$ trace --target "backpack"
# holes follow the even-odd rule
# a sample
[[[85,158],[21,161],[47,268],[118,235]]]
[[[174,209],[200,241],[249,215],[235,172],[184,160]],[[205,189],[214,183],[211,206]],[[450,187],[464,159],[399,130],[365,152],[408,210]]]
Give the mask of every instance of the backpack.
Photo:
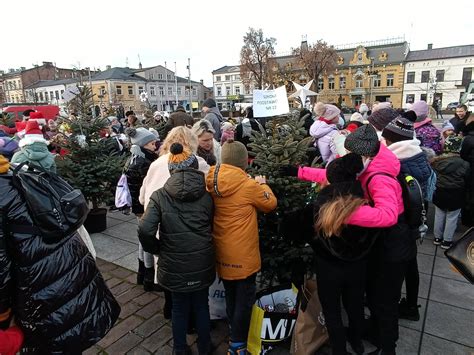
[[[396,178],[400,185],[402,190],[402,196],[404,207],[404,215],[406,224],[412,229],[417,229],[419,232],[419,237],[423,239],[428,229],[425,223],[427,219],[426,216],[427,213],[425,205],[425,201],[420,184],[413,176],[406,174],[400,173]],[[373,177],[377,175],[384,175],[393,178],[391,175],[382,172],[380,173],[375,173],[369,177],[366,183],[366,190],[370,197],[368,186]]]
[[[79,189],[75,189],[61,177],[55,174],[29,162],[24,162],[13,168],[13,184],[19,191],[26,202],[29,212],[34,224],[35,233],[37,232],[45,238],[57,239],[65,236],[75,231],[84,223],[89,211],[88,204],[83,194]],[[22,169],[27,165],[28,169]]]
[[[19,147],[18,143],[14,138],[4,137],[0,137],[4,142],[4,144],[0,149],[0,154],[4,156],[8,159],[10,160]]]

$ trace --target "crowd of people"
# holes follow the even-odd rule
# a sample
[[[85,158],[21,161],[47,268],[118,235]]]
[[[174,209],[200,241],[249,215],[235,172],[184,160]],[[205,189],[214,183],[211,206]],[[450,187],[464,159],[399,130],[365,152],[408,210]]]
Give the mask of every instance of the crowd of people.
[[[474,119],[463,105],[458,107],[454,118],[437,127],[430,117],[427,103],[419,100],[408,111],[392,109],[390,103],[362,104],[347,122],[336,105],[318,102],[312,110],[301,110],[306,129],[322,162],[319,168],[308,166],[281,166],[279,174],[319,183],[322,187],[314,203],[314,237],[307,241],[314,249],[316,278],[333,354],[346,354],[346,339],[357,354],[364,353],[363,337],[367,337],[381,354],[395,354],[398,337],[398,318],[419,321],[417,246],[420,229],[409,224],[399,178],[400,174],[412,176],[419,182],[426,205],[435,205],[434,244],[446,249],[451,247],[460,215],[464,225],[474,226]],[[265,121],[254,117],[250,106],[241,120],[226,119],[221,115],[214,99],[203,102],[202,119],[195,120],[179,105],[167,120],[164,138],[147,126],[147,117],[140,121],[133,111],[125,112],[125,121],[108,115],[109,126],[102,138],[115,140],[117,153],[128,155],[124,168],[131,197],[131,211],[138,219],[137,244],[138,265],[137,282],[146,291],[163,291],[165,295],[164,317],[172,320],[174,354],[190,354],[185,335],[190,327],[197,329],[199,354],[212,354],[208,297],[210,286],[217,277],[223,281],[230,336],[228,354],[245,354],[252,310],[256,297],[256,277],[261,268],[257,212],[269,213],[276,208],[278,202],[264,176],[249,176],[246,171],[249,163],[250,138],[253,131],[265,134]],[[0,353],[13,354],[23,345],[25,352],[76,353],[97,342],[113,325],[118,316],[119,307],[104,282],[92,257],[76,232],[64,237],[54,248],[48,247],[35,231],[9,230],[8,225],[32,225],[31,214],[12,180],[10,167],[27,160],[55,173],[55,155],[64,154],[54,143],[55,135],[62,130],[54,120],[45,121],[40,112],[25,112],[24,123],[16,133],[0,125],[0,150],[12,140],[18,143],[15,149],[4,150],[0,160],[0,179],[2,232],[0,238]],[[350,321],[346,333],[341,314],[341,300]],[[67,260],[65,268],[53,268],[53,259]],[[364,304],[368,305],[370,317],[367,322],[364,317]],[[400,297],[404,281],[406,285],[406,297]],[[83,277],[70,277],[80,272]]]

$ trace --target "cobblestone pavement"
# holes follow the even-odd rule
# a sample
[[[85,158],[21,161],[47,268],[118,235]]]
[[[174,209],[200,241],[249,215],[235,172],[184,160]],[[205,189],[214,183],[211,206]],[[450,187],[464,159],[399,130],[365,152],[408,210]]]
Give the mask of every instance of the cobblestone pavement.
[[[162,310],[165,298],[162,293],[144,292],[142,287],[136,285],[136,218],[115,212],[108,214],[108,229],[102,233],[91,235],[98,254],[97,263],[106,281],[122,307],[120,317],[114,328],[97,344],[83,354],[172,354],[172,344],[171,323],[163,318]],[[432,244],[432,235],[418,248],[418,261],[420,273],[420,321],[416,322],[400,320],[400,338],[397,349],[397,354],[449,355],[455,354],[464,355],[474,355],[474,287],[452,268],[440,248]],[[220,321],[215,323],[211,336],[216,349],[215,354],[226,354],[228,336],[226,321]],[[188,335],[188,342],[192,347],[193,353],[197,354],[195,335]],[[270,353],[275,354],[288,354],[288,345],[286,344]],[[329,354],[330,350],[326,346],[318,354]],[[457,236],[461,236],[462,228]],[[373,349],[367,346],[366,350]]]

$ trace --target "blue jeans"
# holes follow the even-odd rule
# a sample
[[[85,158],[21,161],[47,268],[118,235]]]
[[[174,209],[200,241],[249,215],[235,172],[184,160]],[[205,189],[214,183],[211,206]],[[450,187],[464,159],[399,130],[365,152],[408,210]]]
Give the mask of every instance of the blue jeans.
[[[211,350],[210,327],[210,320],[208,300],[209,291],[207,287],[205,289],[193,292],[172,292],[172,327],[174,346],[174,352],[184,352],[187,347],[186,337],[190,315],[194,312],[195,324],[198,336],[197,342],[199,354],[208,354]]]
[[[453,239],[454,234],[457,228],[458,219],[461,209],[456,210],[452,211],[445,211],[435,206],[434,236],[436,238],[438,238],[451,242]]]
[[[244,279],[240,280],[223,280],[225,290],[226,310],[229,321],[230,331],[230,341],[246,343],[247,341],[251,318],[252,308],[256,300],[256,273]]]

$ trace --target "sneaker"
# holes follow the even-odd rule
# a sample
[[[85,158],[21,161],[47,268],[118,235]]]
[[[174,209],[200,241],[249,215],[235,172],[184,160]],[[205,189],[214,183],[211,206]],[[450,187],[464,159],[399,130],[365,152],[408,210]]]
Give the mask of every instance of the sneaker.
[[[439,238],[434,238],[433,244],[436,245],[441,245],[441,244],[443,241],[443,239]]]
[[[416,306],[409,306],[407,303],[406,298],[402,298],[402,299],[399,304],[399,319],[405,319],[413,321],[419,321],[420,317],[419,311],[418,308],[422,306],[418,305]]]
[[[441,245],[442,250],[443,249],[447,249],[451,248],[451,247],[453,243],[454,242],[448,241],[443,241]]]

